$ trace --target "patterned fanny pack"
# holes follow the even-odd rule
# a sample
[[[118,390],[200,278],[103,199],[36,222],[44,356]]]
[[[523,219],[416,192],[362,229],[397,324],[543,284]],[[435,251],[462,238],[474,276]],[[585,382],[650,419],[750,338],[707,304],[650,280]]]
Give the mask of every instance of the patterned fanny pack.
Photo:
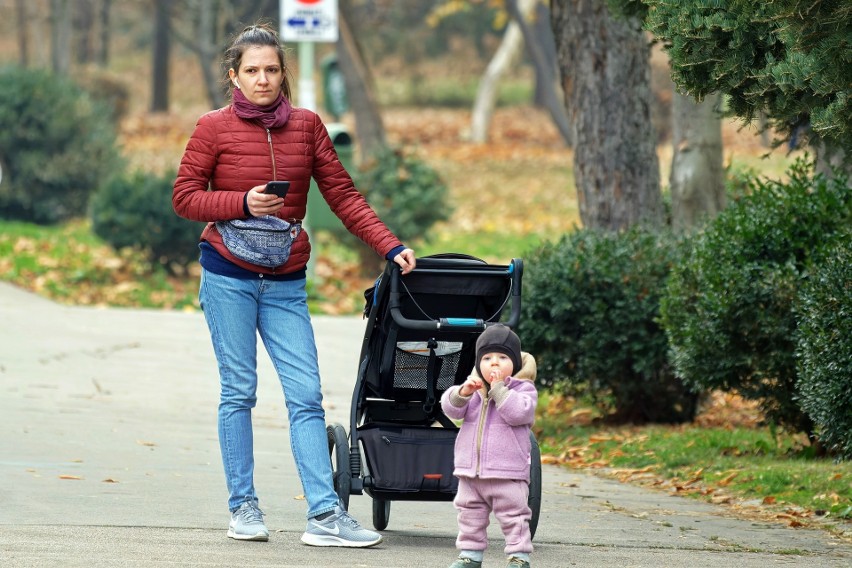
[[[290,222],[275,216],[268,215],[257,217],[216,222],[216,227],[223,239],[225,246],[235,257],[247,262],[261,266],[272,268],[285,264],[289,258],[292,244],[296,239],[301,231],[302,226],[300,221]]]

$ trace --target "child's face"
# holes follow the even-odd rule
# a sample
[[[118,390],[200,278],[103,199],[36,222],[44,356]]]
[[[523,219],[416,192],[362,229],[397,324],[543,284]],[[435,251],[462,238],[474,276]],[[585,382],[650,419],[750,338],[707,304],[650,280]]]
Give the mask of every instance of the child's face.
[[[500,352],[485,353],[480,360],[479,365],[480,373],[486,382],[490,384],[494,381],[503,379],[511,375],[513,371],[513,363],[509,356]]]

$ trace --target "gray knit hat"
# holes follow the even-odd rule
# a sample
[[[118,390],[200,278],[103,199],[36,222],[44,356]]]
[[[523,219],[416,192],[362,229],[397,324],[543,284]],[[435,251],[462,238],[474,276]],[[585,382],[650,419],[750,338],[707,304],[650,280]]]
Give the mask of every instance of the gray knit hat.
[[[521,343],[519,337],[508,327],[503,324],[496,324],[487,328],[478,338],[476,344],[476,360],[475,367],[477,374],[481,374],[479,365],[483,355],[493,352],[505,353],[511,360],[513,364],[513,369],[512,374],[519,372],[521,368]]]

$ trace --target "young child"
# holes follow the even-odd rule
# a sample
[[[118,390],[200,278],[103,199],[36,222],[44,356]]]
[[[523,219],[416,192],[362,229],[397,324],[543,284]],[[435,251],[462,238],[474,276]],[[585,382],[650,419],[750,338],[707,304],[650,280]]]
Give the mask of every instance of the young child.
[[[462,552],[449,568],[480,568],[487,545],[487,529],[491,511],[500,523],[506,542],[504,551],[509,557],[507,568],[530,568],[529,556],[533,549],[529,524],[532,512],[528,505],[531,444],[529,434],[533,424],[537,398],[535,385],[536,365],[533,356],[521,352],[521,342],[517,335],[505,325],[497,324],[486,329],[476,341],[476,365],[474,371],[462,385],[452,387],[443,394],[441,403],[444,413],[452,419],[464,419],[455,444],[454,474],[460,479],[454,504],[458,511],[459,531],[455,546]]]

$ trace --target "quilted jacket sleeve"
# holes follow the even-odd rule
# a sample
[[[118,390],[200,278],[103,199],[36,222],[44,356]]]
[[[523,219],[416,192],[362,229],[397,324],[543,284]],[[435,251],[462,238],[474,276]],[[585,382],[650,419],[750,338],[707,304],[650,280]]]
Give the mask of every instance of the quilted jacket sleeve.
[[[180,216],[194,221],[211,222],[245,217],[243,202],[245,192],[223,191],[208,191],[219,156],[217,125],[222,123],[213,119],[218,110],[201,116],[188,142],[178,170],[178,174],[174,186],[172,202],[175,212]]]
[[[315,146],[315,155],[313,176],[324,198],[332,210],[341,220],[347,229],[383,257],[394,248],[402,244],[379,218],[361,193],[356,189],[352,180],[341,163],[324,124],[317,116],[314,126]]]

